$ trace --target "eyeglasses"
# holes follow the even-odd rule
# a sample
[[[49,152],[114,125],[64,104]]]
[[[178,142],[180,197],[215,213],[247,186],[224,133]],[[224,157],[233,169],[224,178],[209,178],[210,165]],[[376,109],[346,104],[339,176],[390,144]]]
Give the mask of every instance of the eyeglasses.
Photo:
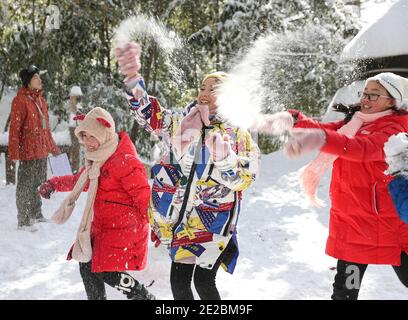
[[[392,99],[392,97],[383,95],[375,94],[367,94],[363,92],[358,92],[358,97],[361,99],[366,99],[370,101],[376,101],[380,98],[378,97],[383,97],[388,99]]]

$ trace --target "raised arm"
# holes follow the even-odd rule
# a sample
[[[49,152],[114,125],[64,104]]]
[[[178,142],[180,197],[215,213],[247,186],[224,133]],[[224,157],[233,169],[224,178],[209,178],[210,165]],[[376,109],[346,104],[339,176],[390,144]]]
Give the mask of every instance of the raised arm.
[[[333,154],[348,160],[359,161],[384,161],[385,156],[383,148],[384,145],[391,135],[396,134],[400,132],[404,132],[404,127],[397,123],[394,123],[370,134],[365,136],[347,137],[349,136],[333,131],[325,130],[326,137],[326,141],[321,151],[328,153]]]
[[[141,48],[139,44],[131,42],[114,49],[114,53],[118,62],[120,71],[125,77],[124,82],[127,88],[126,93],[132,113],[138,123],[145,128],[145,130],[159,134],[167,134],[172,135],[176,123],[177,123],[178,118],[177,114],[169,110],[162,108],[158,100],[154,97],[148,95],[143,77],[139,73],[141,66],[140,58],[141,52]]]
[[[85,169],[85,167],[84,167],[75,174],[74,175],[58,176],[53,177],[50,179],[48,181],[56,192],[67,192],[72,191],[74,187],[80,176]],[[83,191],[87,191],[89,186],[89,182],[88,182]]]

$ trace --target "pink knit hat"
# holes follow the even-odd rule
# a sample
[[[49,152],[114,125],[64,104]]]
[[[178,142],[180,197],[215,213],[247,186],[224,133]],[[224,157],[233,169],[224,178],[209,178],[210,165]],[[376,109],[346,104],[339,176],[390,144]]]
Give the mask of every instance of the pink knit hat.
[[[100,107],[95,107],[85,115],[80,115],[75,117],[76,120],[81,120],[79,124],[75,130],[75,134],[81,143],[82,139],[80,133],[84,131],[95,137],[101,145],[113,138],[115,134],[115,124],[113,119],[110,113],[104,109]]]

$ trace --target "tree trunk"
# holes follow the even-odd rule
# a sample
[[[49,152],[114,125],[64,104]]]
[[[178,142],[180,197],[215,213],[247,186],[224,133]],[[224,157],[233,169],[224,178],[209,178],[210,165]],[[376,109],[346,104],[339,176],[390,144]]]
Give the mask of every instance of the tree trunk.
[[[75,135],[75,131],[76,127],[69,127],[70,136],[71,140],[71,145],[69,149],[68,154],[73,173],[79,172],[78,171],[80,166],[80,145],[78,140],[76,136]],[[71,96],[70,99],[70,110],[72,115],[75,115],[77,112],[77,97],[75,96]]]
[[[215,65],[216,63],[216,70],[220,70],[220,63],[221,65],[220,56],[220,34],[217,29],[218,29],[218,25],[220,22],[219,3],[219,1],[217,0],[213,2],[215,6],[214,11],[216,30],[215,29],[216,37],[216,60]]]
[[[6,163],[6,184],[15,184],[16,182],[16,162],[12,161],[8,159],[8,153],[5,153]]]

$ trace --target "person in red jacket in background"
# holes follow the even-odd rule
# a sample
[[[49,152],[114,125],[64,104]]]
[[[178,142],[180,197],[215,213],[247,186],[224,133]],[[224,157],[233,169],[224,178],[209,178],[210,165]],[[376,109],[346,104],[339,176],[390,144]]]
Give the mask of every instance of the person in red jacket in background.
[[[31,65],[26,69],[21,70],[19,74],[23,85],[18,91],[17,96],[13,99],[11,110],[8,149],[8,156],[10,160],[19,161],[16,191],[16,197],[18,229],[22,230],[35,231],[34,223],[45,221],[41,211],[41,199],[37,193],[37,189],[47,178],[47,157],[49,153],[56,155],[60,153],[59,149],[56,145],[51,134],[47,104],[42,94],[42,82],[40,76],[41,72],[35,65]]]
[[[68,260],[73,259],[79,261],[80,272],[89,300],[106,300],[105,283],[123,292],[129,299],[142,300],[150,300],[154,298],[145,287],[125,271],[132,270],[143,270],[146,265],[148,246],[149,226],[147,211],[150,195],[150,190],[144,166],[138,159],[135,147],[128,135],[124,132],[116,133],[114,120],[110,114],[104,109],[98,107],[93,109],[86,115],[77,116],[79,124],[74,133],[85,148],[86,165],[77,174],[68,176],[54,177],[42,184],[38,192],[47,200],[54,191],[63,192],[71,191],[52,218],[53,222],[60,224],[65,222],[70,217],[77,199],[82,191],[88,191],[87,200],[76,240],[68,255]]]
[[[319,204],[316,193],[319,182],[325,171],[332,168],[332,178],[330,188],[331,205],[329,231],[326,247],[326,254],[338,259],[336,276],[334,280],[332,300],[357,300],[362,279],[368,264],[384,264],[392,266],[402,284],[408,287],[408,225],[399,218],[387,188],[390,179],[384,172],[387,168],[383,147],[389,137],[400,132],[408,132],[408,116],[405,98],[408,93],[408,80],[392,73],[381,73],[366,80],[364,89],[360,98],[360,111],[355,112],[351,119],[327,123],[321,123],[311,119],[296,110],[288,110],[295,122],[293,129],[289,128],[291,137],[284,147],[284,152],[291,158],[299,156],[311,151],[320,150],[320,154],[306,166],[301,175],[301,184],[305,193],[315,204]],[[274,127],[276,116],[271,116],[270,127]],[[288,119],[287,112],[280,117]]]

